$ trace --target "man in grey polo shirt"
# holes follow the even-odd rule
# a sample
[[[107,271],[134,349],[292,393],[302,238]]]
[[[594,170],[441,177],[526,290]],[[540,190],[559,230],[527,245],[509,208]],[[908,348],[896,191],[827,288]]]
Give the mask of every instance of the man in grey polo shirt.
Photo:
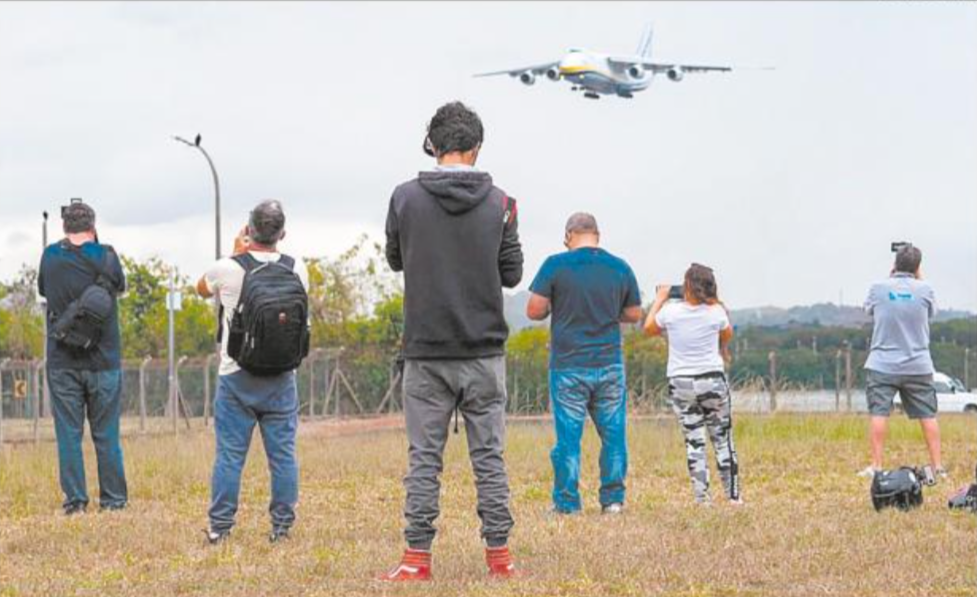
[[[888,419],[896,392],[900,393],[903,407],[908,417],[920,421],[933,468],[940,477],[947,476],[941,461],[940,434],[937,419],[937,399],[933,383],[934,368],[929,348],[930,321],[937,311],[933,288],[920,277],[921,250],[909,244],[898,251],[891,276],[886,280],[873,285],[865,302],[865,309],[875,320],[870,354],[865,365],[867,372],[867,402],[871,418],[870,437],[873,464],[862,473],[869,475],[882,468],[883,449],[888,427]]]

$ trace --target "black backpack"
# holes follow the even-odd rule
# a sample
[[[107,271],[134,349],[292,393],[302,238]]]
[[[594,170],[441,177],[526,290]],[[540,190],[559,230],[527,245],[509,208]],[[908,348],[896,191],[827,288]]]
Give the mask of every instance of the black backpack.
[[[67,250],[76,253],[81,261],[93,276],[93,281],[80,295],[68,305],[62,313],[49,312],[49,334],[61,345],[77,352],[87,352],[96,347],[100,341],[105,324],[111,316],[114,306],[116,285],[106,272],[108,256],[115,253],[111,246],[104,245],[105,252],[102,263],[97,265],[78,248],[65,241],[62,246]]]
[[[228,355],[245,370],[257,376],[273,376],[296,369],[309,353],[308,296],[294,268],[295,260],[283,254],[277,262],[260,262],[248,253],[232,257],[245,271],[239,302],[233,312],[228,333]]]

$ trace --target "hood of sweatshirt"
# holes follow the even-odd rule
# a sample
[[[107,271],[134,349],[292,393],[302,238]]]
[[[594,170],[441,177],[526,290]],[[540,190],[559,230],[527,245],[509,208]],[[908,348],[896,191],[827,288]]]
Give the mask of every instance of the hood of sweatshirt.
[[[441,207],[450,214],[460,214],[469,211],[481,203],[489,194],[493,187],[492,178],[487,172],[467,170],[446,170],[442,171],[425,171],[419,173],[418,182],[425,190],[434,195]]]

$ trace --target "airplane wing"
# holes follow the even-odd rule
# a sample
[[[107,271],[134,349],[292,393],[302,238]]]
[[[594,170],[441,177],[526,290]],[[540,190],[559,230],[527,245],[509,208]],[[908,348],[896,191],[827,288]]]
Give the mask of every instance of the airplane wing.
[[[679,68],[685,72],[728,72],[733,70],[733,67],[725,66],[712,66],[663,63],[650,61],[646,58],[639,56],[611,56],[607,59],[612,66],[627,68],[635,65],[639,65],[643,68],[651,72],[660,73],[666,72],[674,68]]]
[[[473,77],[482,77],[502,75],[517,76],[523,73],[528,72],[538,75],[544,74],[549,69],[560,64],[556,61],[547,63],[529,66],[514,69],[474,74]]]

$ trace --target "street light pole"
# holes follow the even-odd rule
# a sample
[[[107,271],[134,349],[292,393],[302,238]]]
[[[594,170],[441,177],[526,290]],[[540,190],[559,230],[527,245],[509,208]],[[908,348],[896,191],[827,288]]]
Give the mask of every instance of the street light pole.
[[[191,142],[179,136],[174,136],[173,139],[190,147],[196,148],[206,159],[211,172],[214,185],[215,203],[215,260],[220,260],[222,255],[221,250],[221,222],[220,189],[219,178],[215,167],[213,161],[208,153],[201,144],[202,136],[198,133],[193,142]],[[215,317],[218,333],[218,338],[216,344],[216,354],[221,355],[221,340],[220,338],[223,334],[223,323],[221,320],[221,310],[218,298],[215,298],[214,304],[215,312]]]
[[[215,201],[215,259],[221,259],[221,220],[220,197],[220,188],[218,175],[216,169],[212,160],[208,153],[201,144],[202,137],[198,134],[193,142],[187,140],[179,136],[174,136],[173,139],[186,145],[194,148],[200,151],[207,161],[211,172],[214,185]]]
[[[42,296],[40,300],[42,313],[42,358],[45,364],[45,373],[46,371],[46,358],[48,330],[47,303],[47,299]],[[43,391],[43,398],[42,402],[45,415],[50,415],[50,392],[46,376],[45,376],[42,383]],[[43,217],[42,234],[42,256],[48,244],[48,223],[49,215],[46,210],[42,212]]]

